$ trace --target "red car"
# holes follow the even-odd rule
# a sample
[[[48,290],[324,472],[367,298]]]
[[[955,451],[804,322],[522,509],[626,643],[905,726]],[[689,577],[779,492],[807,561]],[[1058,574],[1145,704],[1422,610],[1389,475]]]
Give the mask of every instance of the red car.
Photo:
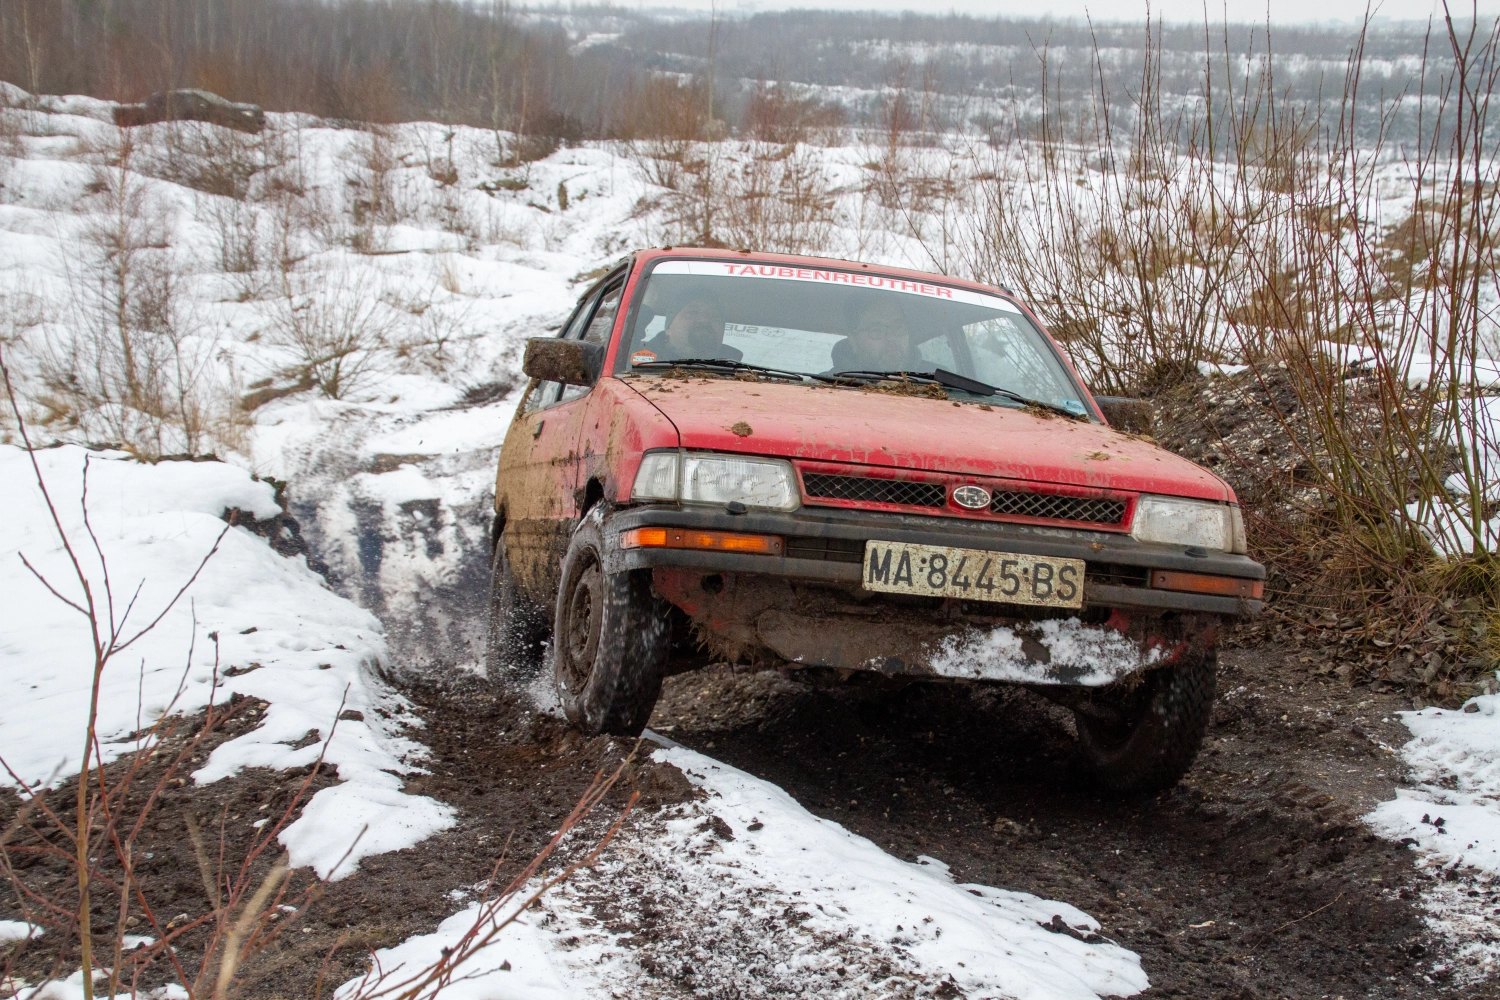
[[[904,678],[1026,685],[1074,710],[1082,753],[1107,788],[1136,792],[1170,786],[1191,764],[1212,711],[1217,639],[1225,622],[1260,610],[1264,568],[1247,557],[1243,523],[1232,489],[1212,473],[1135,434],[1117,430],[1029,309],[1007,291],[930,274],[835,260],[680,247],[636,252],[590,289],[556,337],[528,341],[523,368],[532,380],[502,446],[496,486],[489,670],[497,680],[535,676],[550,649],[556,689],[569,720],[587,732],[638,734],[649,719],[670,661],[767,661],[849,675],[862,670]]]

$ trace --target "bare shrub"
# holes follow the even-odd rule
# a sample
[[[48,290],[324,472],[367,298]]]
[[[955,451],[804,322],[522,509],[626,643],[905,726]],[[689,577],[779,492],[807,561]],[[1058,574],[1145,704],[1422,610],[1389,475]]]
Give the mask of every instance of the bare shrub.
[[[436,305],[429,300],[424,308],[412,313],[412,321],[404,324],[401,333],[394,338],[393,351],[398,364],[403,371],[419,372],[423,371],[439,375],[466,369],[479,334],[470,330],[470,309],[465,303],[454,306]]]
[[[725,181],[720,215],[724,242],[737,248],[799,254],[824,251],[831,241],[836,200],[832,182],[816,155],[806,146],[788,145],[752,148],[751,155],[730,172]]]
[[[242,301],[257,296],[261,286],[259,271],[263,266],[263,243],[260,231],[262,210],[251,201],[224,197],[208,197],[198,199],[197,212],[200,219],[208,224],[216,246],[219,268],[236,279]]]
[[[25,148],[21,138],[23,127],[20,111],[5,105],[3,95],[0,95],[0,198],[5,197],[4,192],[12,171],[14,160],[25,156]]]
[[[20,558],[43,586],[84,621],[93,651],[90,706],[77,736],[84,749],[69,804],[45,782],[32,787],[1,759],[0,766],[21,791],[18,807],[0,835],[0,865],[32,934],[8,947],[0,964],[0,983],[18,985],[20,970],[55,981],[68,967],[79,967],[82,997],[137,995],[165,979],[186,997],[226,1000],[282,938],[304,923],[326,888],[326,879],[297,875],[277,842],[309,798],[344,707],[334,713],[316,759],[284,801],[247,835],[231,836],[222,813],[213,848],[191,810],[182,814],[208,910],[197,918],[163,912],[156,882],[141,862],[163,847],[163,807],[168,796],[181,790],[211,735],[255,703],[252,699],[211,700],[196,726],[174,712],[194,659],[197,620],[177,693],[153,723],[133,735],[135,750],[107,764],[96,725],[104,674],[121,668],[120,660],[177,606],[214,556],[231,526],[225,528],[174,593],[154,609],[116,599],[108,561],[90,522],[88,460],[83,465],[80,495],[86,543],[70,537],[33,451],[2,348],[0,370],[10,410],[32,462],[33,475],[70,568],[65,579],[50,579]],[[559,863],[548,865],[576,837],[636,759],[633,752],[610,774],[599,773],[545,847],[502,890],[482,897],[473,923],[437,961],[423,968],[370,969],[351,994],[361,998],[430,996],[464,976],[464,966],[545,892],[595,860],[618,833],[640,794],[633,792],[613,823],[593,824],[593,834]],[[219,688],[218,638],[210,632],[216,648],[211,690]],[[504,856],[496,861],[490,882],[497,883]],[[347,936],[340,938],[323,962],[347,943]],[[347,858],[363,832],[350,839]]]
[[[382,373],[381,360],[389,346],[396,322],[389,307],[377,297],[369,279],[342,269],[289,273],[281,294],[271,305],[272,343],[290,352],[292,367],[309,379],[316,388],[331,399],[343,399]]]
[[[669,138],[653,138],[626,143],[625,148],[647,183],[676,192],[683,186],[684,161],[688,159],[695,145],[690,139]]]
[[[1237,81],[1206,51],[1202,102],[1169,105],[1161,98],[1159,55],[1150,35],[1130,114],[1098,83],[1093,116],[1064,132],[1058,107],[1025,119],[1020,108],[978,191],[980,213],[963,251],[966,269],[992,282],[1014,284],[1038,309],[1096,391],[1154,394],[1196,377],[1201,364],[1247,364],[1267,404],[1247,399],[1290,444],[1298,458],[1291,478],[1255,484],[1249,501],[1260,552],[1272,562],[1280,609],[1305,623],[1329,608],[1351,610],[1405,631],[1424,629],[1452,598],[1493,599],[1500,586],[1492,552],[1500,457],[1485,400],[1495,385],[1495,241],[1500,232],[1500,170],[1490,103],[1500,76],[1497,24],[1458,25],[1450,18],[1429,45],[1453,61],[1450,76],[1423,75],[1412,102],[1424,110],[1420,141],[1398,147],[1387,138],[1401,101],[1372,113],[1361,97],[1362,42],[1352,53],[1335,116],[1289,98],[1273,78],[1269,54]],[[1410,213],[1387,219],[1380,210],[1397,188]],[[1231,460],[1252,468],[1257,457],[1228,449]]]
[[[182,285],[169,244],[171,221],[168,208],[151,197],[145,182],[131,170],[133,148],[123,139],[112,166],[95,167],[93,209],[82,225],[81,259],[64,261],[71,291],[71,321],[65,330],[55,330],[38,349],[40,376],[55,418],[66,418],[92,439],[114,443],[149,458],[172,453],[195,454],[237,438],[231,418],[233,387],[225,385],[215,359],[217,342],[210,326],[201,322]]]
[[[478,241],[482,246],[509,245],[523,250],[530,249],[532,242],[530,237],[533,230],[526,218],[513,218],[502,206],[488,205],[480,214],[480,218],[477,222]]]
[[[361,133],[346,158],[353,169],[346,175],[345,192],[346,214],[352,229],[347,242],[358,253],[378,253],[386,249],[389,227],[403,220],[404,215],[397,191],[396,174],[402,165],[396,155],[391,131],[385,128],[373,127],[367,132]]]
[[[836,138],[847,117],[842,107],[826,104],[811,96],[798,96],[789,84],[769,85],[760,80],[751,95],[744,117],[744,131],[756,140],[786,146],[822,139],[826,142]]]
[[[143,173],[176,183],[204,193],[239,200],[249,196],[255,176],[266,167],[265,150],[260,136],[201,122],[173,121],[149,127],[160,140],[139,144],[135,168]]]

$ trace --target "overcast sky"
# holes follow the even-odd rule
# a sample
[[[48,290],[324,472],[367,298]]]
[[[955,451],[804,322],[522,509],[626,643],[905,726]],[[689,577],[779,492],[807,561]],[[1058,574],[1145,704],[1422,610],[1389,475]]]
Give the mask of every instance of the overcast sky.
[[[1034,17],[1044,13],[1061,18],[1090,16],[1100,21],[1145,20],[1147,0],[1055,0],[1041,5],[1032,0],[933,0],[928,4],[907,0],[718,0],[720,12],[747,12],[803,8],[848,10],[913,11],[928,13],[956,12],[980,16]],[[1357,22],[1364,16],[1366,0],[1269,0],[1269,8],[1272,24],[1303,24],[1313,22]],[[1373,4],[1376,16],[1396,20],[1425,20],[1431,15],[1441,16],[1441,5],[1430,0],[1385,0]],[[1261,23],[1267,18],[1267,0],[1209,0],[1210,19],[1220,21],[1227,12],[1228,20]],[[1170,21],[1203,21],[1204,0],[1151,0],[1151,13]],[[709,12],[712,0],[617,0],[621,6],[651,9],[673,8]],[[1500,0],[1479,0],[1480,16],[1500,14]],[[1454,14],[1472,11],[1472,0],[1449,0]]]

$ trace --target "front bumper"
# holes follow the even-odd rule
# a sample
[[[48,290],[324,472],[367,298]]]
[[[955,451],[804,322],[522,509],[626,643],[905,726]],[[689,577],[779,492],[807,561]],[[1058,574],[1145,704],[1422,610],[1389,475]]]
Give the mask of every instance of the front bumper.
[[[752,511],[737,516],[717,507],[646,505],[618,510],[607,523],[611,541],[607,557],[609,572],[669,566],[711,573],[757,574],[796,580],[859,585],[863,575],[863,543],[869,539],[951,546],[1084,560],[1087,567],[1084,586],[1084,607],[1122,609],[1148,613],[1195,612],[1238,618],[1259,613],[1262,600],[1160,590],[1145,585],[1153,568],[1258,580],[1265,579],[1264,566],[1245,556],[1215,553],[1200,557],[1189,556],[1182,546],[1147,544],[1117,533],[809,506],[790,513]],[[665,548],[621,549],[617,543],[619,533],[646,525],[779,535],[787,540],[786,555],[776,556]]]

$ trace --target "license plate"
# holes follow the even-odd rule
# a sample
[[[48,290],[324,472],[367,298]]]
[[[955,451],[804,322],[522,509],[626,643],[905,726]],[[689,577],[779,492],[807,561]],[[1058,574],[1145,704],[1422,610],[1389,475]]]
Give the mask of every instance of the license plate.
[[[867,590],[1054,607],[1081,608],[1085,561],[962,548],[868,540],[866,546],[862,587]]]

